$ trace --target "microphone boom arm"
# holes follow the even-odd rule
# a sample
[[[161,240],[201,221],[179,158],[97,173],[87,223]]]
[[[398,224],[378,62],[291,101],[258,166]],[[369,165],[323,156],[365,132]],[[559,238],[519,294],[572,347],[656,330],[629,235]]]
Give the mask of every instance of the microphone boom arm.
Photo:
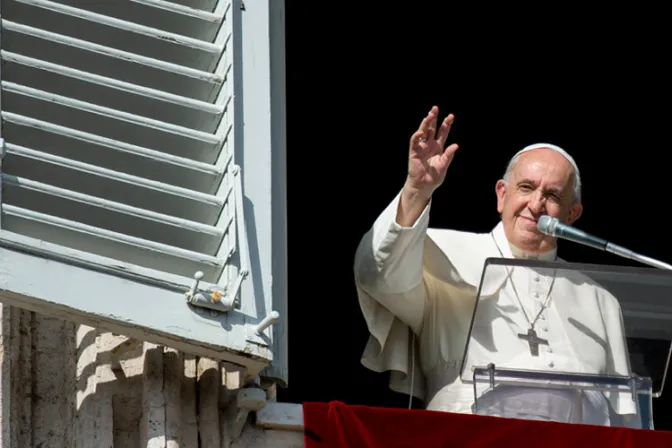
[[[630,250],[612,243],[607,243],[605,250],[613,254],[636,261],[654,267],[667,270],[672,270],[672,265],[663,262],[647,256],[636,253]]]
[[[545,234],[566,239],[598,249],[603,250],[618,256],[636,261],[646,265],[666,270],[672,270],[672,265],[638,253],[589,234],[568,225],[562,223],[556,218],[545,215],[539,218],[537,225],[538,230]]]

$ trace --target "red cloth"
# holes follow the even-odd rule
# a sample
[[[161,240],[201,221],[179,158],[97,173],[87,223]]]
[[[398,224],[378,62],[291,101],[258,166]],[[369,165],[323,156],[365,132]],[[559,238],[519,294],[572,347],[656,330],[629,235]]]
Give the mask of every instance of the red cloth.
[[[402,448],[418,447],[427,448],[464,447],[475,448],[479,447],[514,448],[542,446],[546,448],[565,447],[577,448],[582,447],[598,448],[607,447],[632,448],[672,447],[672,432],[594,426],[589,425],[534,421],[409,409],[382,408],[350,405],[335,401],[328,403],[316,403],[308,402],[303,405],[306,448]]]

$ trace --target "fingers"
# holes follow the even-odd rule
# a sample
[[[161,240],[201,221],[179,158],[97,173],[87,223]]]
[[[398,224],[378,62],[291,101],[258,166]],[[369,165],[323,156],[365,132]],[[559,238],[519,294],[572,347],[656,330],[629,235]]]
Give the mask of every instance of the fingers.
[[[455,118],[453,114],[449,114],[442,123],[437,133],[436,127],[438,115],[438,106],[433,106],[429,113],[422,121],[418,130],[413,135],[411,139],[411,145],[415,148],[419,147],[422,142],[432,139],[436,139],[438,146],[442,149],[449,135],[451,128]],[[444,151],[443,155],[447,161],[451,159],[453,154],[457,149],[457,145],[455,144],[450,146]]]
[[[452,144],[447,147],[442,156],[442,160],[447,163],[451,161],[454,154],[457,150],[458,149],[458,145],[456,144]]]
[[[434,106],[431,110],[430,113],[431,119],[429,123],[428,133],[426,137],[428,140],[432,139],[432,140],[436,138],[437,125],[438,115],[438,107]]]
[[[423,137],[428,140],[435,138],[436,128],[436,122],[438,114],[438,107],[434,106],[423,120],[421,123],[419,130],[423,132]]]
[[[419,147],[421,142],[425,135],[425,130],[424,132],[421,128],[413,134],[411,138],[411,148],[417,148]]]
[[[454,120],[454,114],[449,114],[444,120],[438,132],[438,136],[437,141],[440,147],[444,146],[448,136]]]

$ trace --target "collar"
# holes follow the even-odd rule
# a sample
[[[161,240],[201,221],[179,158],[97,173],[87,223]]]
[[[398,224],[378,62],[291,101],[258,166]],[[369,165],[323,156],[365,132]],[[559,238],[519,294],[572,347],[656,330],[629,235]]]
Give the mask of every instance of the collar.
[[[557,248],[554,248],[546,252],[539,254],[528,253],[523,251],[509,242],[505,234],[503,224],[501,220],[493,230],[492,233],[496,242],[503,254],[505,258],[535,259],[545,261],[554,261],[557,257]]]

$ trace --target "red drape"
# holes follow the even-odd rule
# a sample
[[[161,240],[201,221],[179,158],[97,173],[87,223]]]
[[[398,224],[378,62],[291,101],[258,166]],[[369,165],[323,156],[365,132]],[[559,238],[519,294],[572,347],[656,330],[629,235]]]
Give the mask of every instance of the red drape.
[[[306,448],[405,448],[416,447],[429,448],[462,447],[475,448],[480,447],[515,448],[540,446],[546,448],[612,447],[631,448],[672,447],[672,432],[603,427],[586,425],[521,420],[410,409],[383,408],[349,405],[336,401],[328,403],[316,403],[308,402],[303,404]]]

